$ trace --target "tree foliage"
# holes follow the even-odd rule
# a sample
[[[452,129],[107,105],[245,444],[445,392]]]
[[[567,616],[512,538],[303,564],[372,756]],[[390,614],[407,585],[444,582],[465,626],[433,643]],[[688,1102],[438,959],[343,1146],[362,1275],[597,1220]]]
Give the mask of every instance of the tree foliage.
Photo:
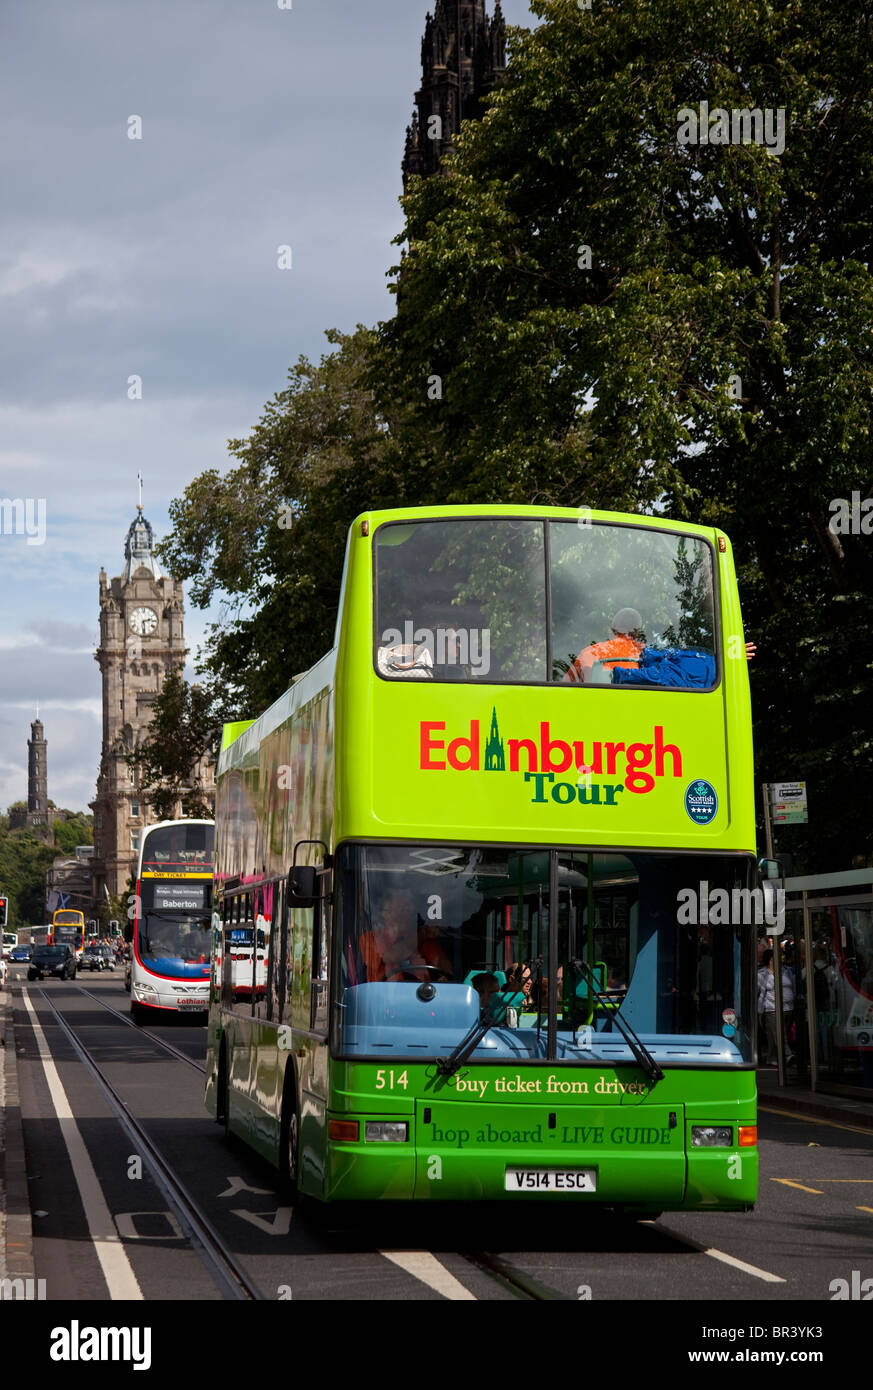
[[[327,648],[332,634],[346,528],[362,508],[400,502],[525,501],[666,512],[680,519],[725,526],[734,540],[746,618],[760,649],[752,671],[759,780],[807,779],[813,823],[784,839],[810,867],[831,868],[873,855],[873,672],[864,623],[873,595],[873,537],[830,529],[832,500],[873,495],[873,279],[870,275],[873,189],[873,15],[861,2],[712,6],[708,0],[601,0],[589,11],[573,0],[538,0],[539,28],[513,32],[509,75],[482,120],[466,124],[441,174],[409,184],[395,318],[377,329],[327,335],[335,350],[314,366],[301,357],[248,440],[230,441],[237,467],[200,476],[176,505],[164,557],[175,574],[192,579],[195,602],[226,594],[229,618],[212,633],[208,669],[254,713]],[[682,114],[707,108],[784,114],[784,150],[766,148],[758,133],[737,143],[681,143]]]
[[[66,820],[54,819],[54,841],[47,844],[44,835],[28,827],[9,830],[9,816],[0,817],[0,887],[9,899],[8,923],[11,929],[23,926],[42,924],[45,920],[45,876],[54,859],[63,854],[70,854],[76,845],[93,843],[93,817],[87,814],[66,812]],[[8,811],[26,807],[26,803],[15,802]]]
[[[210,818],[213,812],[211,801],[199,783],[196,774],[196,763],[206,755],[214,755],[220,731],[216,721],[215,702],[200,685],[189,686],[178,670],[169,670],[154,702],[152,717],[144,739],[128,757],[128,764],[139,773],[140,794],[149,802],[157,820],[174,819],[180,806],[182,817]]]

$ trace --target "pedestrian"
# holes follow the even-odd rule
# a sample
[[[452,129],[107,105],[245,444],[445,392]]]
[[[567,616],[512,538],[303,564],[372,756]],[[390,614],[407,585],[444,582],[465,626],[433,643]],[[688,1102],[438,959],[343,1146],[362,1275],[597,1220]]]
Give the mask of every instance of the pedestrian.
[[[774,951],[768,948],[764,953],[757,977],[757,1010],[767,1044],[767,1066],[774,1066],[777,1062]],[[786,1052],[785,1061],[790,1062],[795,1058],[788,1041],[788,1033],[794,1002],[794,984],[791,973],[782,965],[782,1006]]]

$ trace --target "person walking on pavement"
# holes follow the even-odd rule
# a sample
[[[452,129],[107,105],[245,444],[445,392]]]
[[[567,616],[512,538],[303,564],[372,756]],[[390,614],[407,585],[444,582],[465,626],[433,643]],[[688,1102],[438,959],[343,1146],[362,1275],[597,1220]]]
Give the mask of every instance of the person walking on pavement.
[[[768,948],[763,955],[757,978],[757,1009],[767,1043],[767,1065],[772,1066],[777,1064],[775,984],[774,971],[774,951]],[[794,1004],[794,982],[790,972],[782,965],[782,1006],[786,1052],[785,1060],[788,1064],[795,1058],[788,1042],[788,1028]]]

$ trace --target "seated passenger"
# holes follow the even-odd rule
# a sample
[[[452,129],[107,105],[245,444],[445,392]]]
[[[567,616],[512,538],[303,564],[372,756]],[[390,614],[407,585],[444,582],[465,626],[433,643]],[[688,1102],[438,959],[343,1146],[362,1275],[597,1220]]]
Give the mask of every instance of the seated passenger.
[[[490,972],[480,972],[471,979],[470,983],[480,996],[482,1012],[485,1012],[500,989],[500,984],[496,976]]]
[[[563,678],[563,683],[592,683],[592,673],[596,662],[606,663],[601,669],[611,671],[617,667],[637,668],[646,637],[642,630],[642,618],[637,610],[630,608],[621,608],[612,619],[612,637],[602,642],[592,644],[581,650]]]

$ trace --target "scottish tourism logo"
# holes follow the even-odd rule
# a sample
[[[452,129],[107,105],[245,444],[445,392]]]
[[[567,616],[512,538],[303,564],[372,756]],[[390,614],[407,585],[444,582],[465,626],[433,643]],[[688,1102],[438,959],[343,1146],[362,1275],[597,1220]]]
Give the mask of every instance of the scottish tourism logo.
[[[588,737],[569,741],[553,737],[549,720],[540,721],[535,737],[502,738],[494,708],[487,740],[483,736],[478,719],[471,719],[465,731],[451,738],[443,720],[420,720],[420,771],[487,771],[519,773],[530,786],[531,802],[543,804],[550,800],[562,806],[578,801],[581,805],[614,806],[625,792],[643,796],[653,790],[658,778],[682,776],[682,753],[676,744],[665,741],[663,725],[654,725],[651,741],[627,743]],[[621,779],[610,783],[593,783],[594,776]],[[714,793],[708,783],[700,783],[705,792]],[[561,774],[569,774],[573,780],[560,780]]]
[[[709,782],[704,780],[696,780],[690,784],[685,793],[685,807],[689,816],[696,824],[703,825],[709,824],[715,817],[718,807],[718,798],[715,790]]]

